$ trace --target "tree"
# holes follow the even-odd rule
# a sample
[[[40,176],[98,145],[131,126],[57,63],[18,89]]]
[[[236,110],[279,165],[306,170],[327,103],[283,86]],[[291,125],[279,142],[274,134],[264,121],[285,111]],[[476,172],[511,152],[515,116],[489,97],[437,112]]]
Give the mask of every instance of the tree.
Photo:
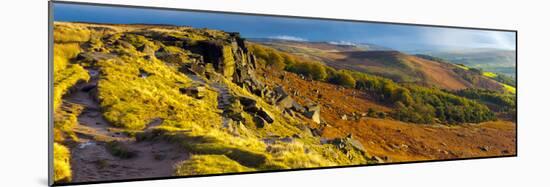
[[[326,69],[322,64],[318,63],[311,63],[310,68],[309,66],[310,72],[310,76],[315,80],[324,80],[327,78],[327,74]]]
[[[269,60],[267,61],[268,65],[269,65],[279,70],[283,70],[285,68],[286,64],[285,65],[283,57],[276,52],[274,51],[270,51],[269,56]]]
[[[329,78],[329,82],[333,83],[334,84],[341,85],[350,88],[354,88],[356,84],[356,80],[348,73],[344,71],[338,71],[333,77]]]

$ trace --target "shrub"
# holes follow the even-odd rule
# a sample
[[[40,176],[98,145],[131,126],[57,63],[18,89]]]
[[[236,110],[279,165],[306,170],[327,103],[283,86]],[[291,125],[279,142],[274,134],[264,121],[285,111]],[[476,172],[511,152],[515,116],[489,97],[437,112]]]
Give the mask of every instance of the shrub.
[[[345,71],[338,71],[334,76],[330,77],[328,81],[331,83],[344,86],[346,87],[353,88],[356,86],[356,81],[351,75],[351,74]]]
[[[271,52],[269,55],[269,60],[268,58],[267,64],[279,70],[283,70],[285,68],[286,64],[284,63],[284,59],[280,54],[275,52]]]
[[[287,71],[303,75],[314,80],[319,80],[321,81],[326,79],[328,75],[326,71],[326,68],[321,64],[317,62],[295,62],[294,64],[287,66]]]

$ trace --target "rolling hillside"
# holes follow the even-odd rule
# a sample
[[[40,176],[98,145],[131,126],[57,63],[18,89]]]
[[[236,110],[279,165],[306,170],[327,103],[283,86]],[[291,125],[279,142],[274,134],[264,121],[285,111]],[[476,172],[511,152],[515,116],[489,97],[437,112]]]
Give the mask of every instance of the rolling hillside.
[[[454,50],[432,51],[420,51],[417,53],[425,54],[441,58],[450,62],[458,64],[463,64],[467,66],[475,68],[482,69],[486,71],[498,73],[506,75],[515,78],[516,74],[516,56],[515,51],[510,50],[488,49],[479,49],[475,50]]]
[[[505,92],[507,88],[498,82],[487,77],[471,72],[451,63],[434,61],[427,59],[391,50],[371,50],[351,45],[335,45],[328,43],[324,43],[320,45],[316,43],[291,41],[270,41],[261,43],[272,47],[281,50],[305,57],[321,61],[328,65],[337,69],[344,69],[353,70],[386,77],[398,82],[405,83],[414,83],[426,86],[434,86],[445,89],[456,90],[470,88],[488,89],[501,92]]]

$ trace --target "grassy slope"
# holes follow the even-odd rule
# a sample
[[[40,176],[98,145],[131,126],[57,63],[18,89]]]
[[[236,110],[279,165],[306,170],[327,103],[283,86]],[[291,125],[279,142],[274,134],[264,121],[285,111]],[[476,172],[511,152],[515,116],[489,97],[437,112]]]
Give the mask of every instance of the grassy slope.
[[[191,174],[206,174],[217,171],[220,162],[234,167],[238,170],[245,168],[257,170],[314,167],[356,164],[363,164],[368,161],[359,153],[352,152],[347,155],[339,151],[332,145],[321,145],[318,138],[302,133],[296,126],[302,122],[282,116],[279,110],[257,98],[261,106],[274,115],[276,122],[264,129],[257,129],[250,125],[232,124],[238,126],[239,136],[235,136],[230,129],[223,128],[221,112],[217,108],[217,92],[208,85],[204,98],[198,99],[179,93],[179,88],[199,84],[178,71],[178,66],[155,58],[145,59],[145,54],[135,49],[144,45],[150,45],[154,50],[163,45],[141,36],[122,38],[132,45],[114,44],[123,37],[119,32],[134,32],[138,29],[142,32],[162,32],[178,37],[184,37],[197,40],[208,39],[213,35],[223,37],[227,35],[216,31],[201,31],[185,28],[151,28],[144,26],[107,26],[113,29],[105,34],[92,28],[106,27],[99,25],[56,23],[56,49],[60,48],[55,63],[58,68],[54,71],[55,83],[56,103],[62,103],[61,97],[68,89],[79,81],[86,81],[90,78],[84,68],[100,69],[100,79],[98,85],[98,95],[104,117],[114,125],[138,132],[142,140],[153,140],[164,139],[180,145],[196,155],[191,161],[179,164],[177,175],[186,175],[191,173],[181,172],[185,168],[203,168]],[[114,53],[118,56],[113,59],[103,60],[93,63],[73,60],[79,52],[90,52],[90,50],[99,51],[105,54]],[[302,138],[289,143],[279,142],[267,146],[261,139],[269,135],[290,136],[294,134],[302,134]],[[77,123],[78,112],[73,112],[67,119],[55,118],[55,126],[64,126],[63,131],[70,131],[70,126],[60,125],[66,121]],[[139,133],[150,122],[156,118],[164,119],[162,124],[149,133]],[[226,80],[224,82],[233,92],[254,97],[247,91]],[[142,77],[139,72],[147,72],[148,76]],[[356,156],[351,160],[350,154]],[[56,137],[61,131],[56,131]],[[56,115],[63,113],[57,111]]]

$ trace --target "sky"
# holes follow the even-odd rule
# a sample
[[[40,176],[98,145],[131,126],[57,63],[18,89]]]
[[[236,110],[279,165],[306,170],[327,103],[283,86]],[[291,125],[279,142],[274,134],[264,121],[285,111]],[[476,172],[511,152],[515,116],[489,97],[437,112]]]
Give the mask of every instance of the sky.
[[[54,20],[57,21],[126,24],[138,23],[143,24],[166,24],[223,30],[230,32],[239,32],[244,38],[271,38],[302,41],[319,41],[345,43],[351,44],[358,43],[365,43],[374,44],[402,51],[462,49],[489,48],[515,50],[515,33],[511,32],[464,29],[420,26],[378,23],[336,21],[332,20],[310,19],[234,14],[229,14],[189,11],[103,6],[74,4],[54,3]]]

